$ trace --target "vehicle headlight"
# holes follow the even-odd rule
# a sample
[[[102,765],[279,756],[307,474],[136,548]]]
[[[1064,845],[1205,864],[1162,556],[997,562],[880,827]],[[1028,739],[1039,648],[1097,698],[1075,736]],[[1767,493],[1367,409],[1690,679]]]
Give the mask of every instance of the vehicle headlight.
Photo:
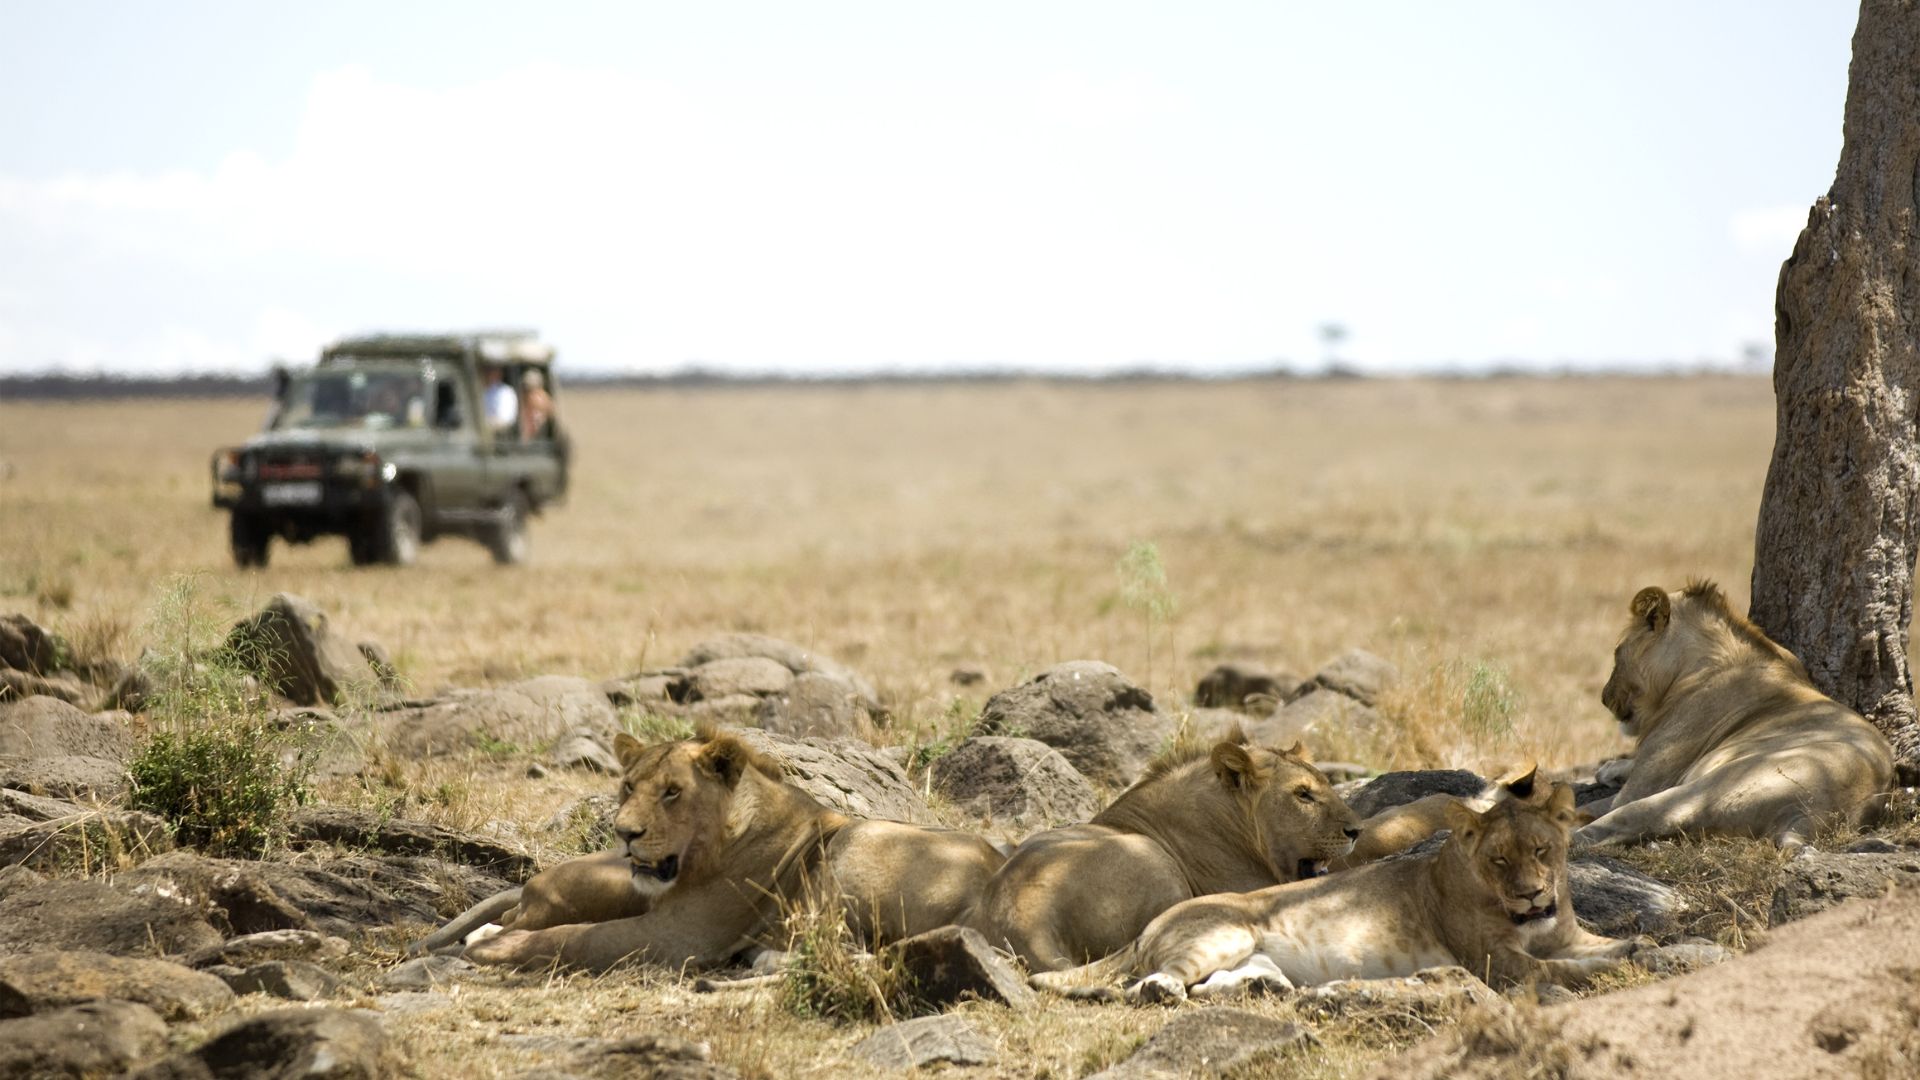
[[[384,482],[392,482],[397,476],[397,464],[390,462],[385,462],[381,464],[379,474]]]

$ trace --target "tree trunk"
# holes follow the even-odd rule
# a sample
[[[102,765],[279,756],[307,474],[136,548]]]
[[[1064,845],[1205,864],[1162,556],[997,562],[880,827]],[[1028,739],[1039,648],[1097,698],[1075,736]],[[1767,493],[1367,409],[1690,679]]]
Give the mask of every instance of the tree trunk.
[[[1776,440],[1757,523],[1751,617],[1765,632],[1802,658],[1818,687],[1868,717],[1887,735],[1907,772],[1920,765],[1920,741],[1908,655],[1920,493],[1920,253],[1916,246],[1916,217],[1920,215],[1920,0],[1864,0],[1853,42],[1841,155],[1833,187],[1817,201],[1779,277],[1776,299]]]

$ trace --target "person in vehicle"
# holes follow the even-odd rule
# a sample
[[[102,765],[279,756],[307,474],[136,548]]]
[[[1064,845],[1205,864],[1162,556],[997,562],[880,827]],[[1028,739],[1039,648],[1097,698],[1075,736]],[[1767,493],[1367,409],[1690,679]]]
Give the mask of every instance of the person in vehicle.
[[[544,378],[540,370],[531,368],[525,372],[522,382],[524,402],[521,406],[521,438],[530,440],[548,435],[547,426],[553,415],[553,404],[551,396],[544,386]]]
[[[519,407],[518,397],[514,389],[506,382],[504,369],[497,366],[490,366],[485,369],[486,386],[483,397],[485,416],[488,424],[496,433],[512,431],[518,419]]]

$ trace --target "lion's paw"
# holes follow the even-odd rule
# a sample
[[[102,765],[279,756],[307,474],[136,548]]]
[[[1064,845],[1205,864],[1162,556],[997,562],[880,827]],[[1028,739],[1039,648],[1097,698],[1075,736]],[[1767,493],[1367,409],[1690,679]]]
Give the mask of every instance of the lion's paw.
[[[464,959],[479,965],[519,965],[534,959],[532,946],[534,935],[532,931],[501,931],[468,945],[462,954]]]
[[[1133,1004],[1173,1004],[1187,1000],[1186,986],[1179,979],[1164,973],[1156,972],[1143,978],[1127,991],[1127,1000]]]

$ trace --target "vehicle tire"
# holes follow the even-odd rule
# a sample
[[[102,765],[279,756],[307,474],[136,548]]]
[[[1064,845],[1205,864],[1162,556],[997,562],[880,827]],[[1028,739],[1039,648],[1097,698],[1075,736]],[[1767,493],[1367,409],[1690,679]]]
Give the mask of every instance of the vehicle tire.
[[[376,523],[349,534],[348,538],[350,561],[355,566],[368,566],[381,562],[381,523]]]
[[[235,511],[230,518],[230,546],[235,565],[242,568],[256,567],[263,568],[268,565],[271,536],[264,521],[259,516]]]
[[[497,565],[520,565],[526,561],[530,548],[530,541],[528,523],[531,511],[524,493],[516,490],[510,493],[498,511],[496,521],[489,526],[483,539]]]
[[[378,550],[380,561],[393,566],[411,566],[416,561],[421,543],[422,529],[422,512],[416,499],[406,489],[396,488],[391,494],[383,516],[379,519]]]

